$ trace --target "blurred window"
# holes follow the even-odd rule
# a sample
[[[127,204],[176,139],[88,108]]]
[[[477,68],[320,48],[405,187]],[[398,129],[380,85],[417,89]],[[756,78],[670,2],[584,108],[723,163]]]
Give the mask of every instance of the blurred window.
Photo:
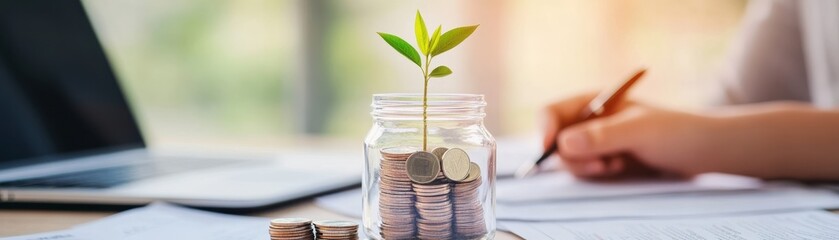
[[[384,92],[419,92],[422,86],[419,70],[389,48],[374,32],[380,31],[394,33],[413,43],[413,15],[416,8],[422,11],[430,28],[443,23],[444,29],[470,24],[482,23],[478,31],[460,47],[435,59],[436,65],[447,65],[455,71],[449,78],[431,80],[431,92],[463,92],[488,94],[489,129],[496,135],[530,134],[539,129],[537,116],[542,105],[587,89],[597,89],[619,80],[641,65],[650,67],[650,75],[632,95],[670,107],[699,108],[711,88],[718,64],[736,30],[745,1],[716,0],[548,1],[449,1],[437,0],[417,2],[392,1],[312,0],[245,0],[241,1],[197,0],[170,1],[84,0],[85,5],[141,124],[144,133],[151,144],[220,142],[241,145],[270,145],[309,135],[345,138],[360,141],[370,124],[369,109],[370,94]]]

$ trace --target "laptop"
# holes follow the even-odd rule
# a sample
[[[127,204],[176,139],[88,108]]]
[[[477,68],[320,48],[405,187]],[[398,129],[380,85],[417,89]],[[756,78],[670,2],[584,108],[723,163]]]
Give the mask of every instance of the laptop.
[[[361,166],[359,159],[347,159],[348,153],[302,152],[262,158],[219,154],[166,154],[147,149],[142,134],[83,7],[80,0],[0,0],[0,206],[17,203],[138,205],[160,200],[192,206],[214,208],[256,208],[360,184]],[[347,162],[357,162],[359,167],[346,167]]]

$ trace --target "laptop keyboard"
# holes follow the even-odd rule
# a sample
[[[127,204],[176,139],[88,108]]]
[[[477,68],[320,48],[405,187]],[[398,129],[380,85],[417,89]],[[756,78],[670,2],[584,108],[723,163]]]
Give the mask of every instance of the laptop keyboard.
[[[173,159],[152,160],[140,164],[126,165],[83,171],[25,179],[4,182],[0,182],[0,188],[106,188],[115,186],[142,179],[167,175],[181,172],[190,171],[234,164],[241,161],[221,159]]]

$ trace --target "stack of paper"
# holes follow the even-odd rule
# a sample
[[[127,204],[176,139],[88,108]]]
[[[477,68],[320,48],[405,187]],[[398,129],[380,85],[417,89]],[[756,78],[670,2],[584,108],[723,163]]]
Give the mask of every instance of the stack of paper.
[[[765,185],[762,181],[753,178],[724,174],[704,174],[691,179],[642,179],[599,182],[586,181],[578,179],[566,172],[557,172],[553,173],[546,173],[523,179],[505,179],[498,181],[497,188],[498,202],[510,204],[537,202],[547,202],[630,197],[663,195],[676,193],[719,192],[760,189]]]
[[[783,213],[740,215],[708,217],[697,217],[682,219],[626,220],[610,220],[583,222],[504,222],[505,226],[518,235],[526,239],[571,239],[618,239],[623,240],[640,239],[731,239],[821,239],[826,240],[839,238],[839,215],[823,211],[812,210]]]
[[[672,216],[684,216],[789,210],[838,208],[839,204],[839,196],[827,190],[807,188],[797,184],[784,182],[762,183],[755,179],[731,175],[711,174],[700,176],[690,181],[659,180],[617,182],[587,182],[575,179],[566,173],[556,173],[526,179],[498,181],[498,219],[532,221],[579,220],[609,218],[630,218]]]
[[[839,218],[825,212],[812,210],[839,208],[839,196],[830,191],[810,188],[790,182],[763,182],[756,179],[738,176],[717,174],[706,174],[690,180],[643,180],[612,182],[590,182],[577,180],[566,173],[552,173],[522,180],[504,179],[497,181],[497,216],[500,228],[511,231],[528,239],[611,239],[615,236],[624,236],[616,239],[680,239],[674,236],[702,236],[708,239],[724,239],[730,233],[716,231],[714,226],[738,223],[740,228],[749,228],[731,236],[738,236],[744,239],[788,239],[756,236],[788,236],[793,233],[809,236],[813,239],[832,239],[819,237],[837,233],[839,227],[825,228],[830,225],[839,226]],[[318,198],[316,204],[349,216],[361,218],[361,190],[357,189]],[[781,223],[783,219],[803,224],[813,224],[805,231],[799,231],[794,224],[787,228],[778,228],[773,225]],[[755,235],[759,228],[766,235]],[[606,227],[615,231],[602,232]],[[683,239],[699,239],[703,238],[684,237]]]

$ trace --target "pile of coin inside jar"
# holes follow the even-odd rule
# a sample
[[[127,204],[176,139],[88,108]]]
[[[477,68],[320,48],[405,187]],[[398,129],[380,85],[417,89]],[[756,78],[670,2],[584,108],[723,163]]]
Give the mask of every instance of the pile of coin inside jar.
[[[336,240],[358,240],[358,224],[350,221],[328,220],[313,221],[305,218],[278,218],[271,221],[269,227],[269,235],[272,240],[311,240],[315,239]]]
[[[429,152],[415,150],[411,148],[388,148],[380,150],[382,155],[380,178],[379,213],[382,221],[380,227],[382,238],[387,239],[468,239],[479,238],[487,233],[482,205],[478,194],[481,183],[481,168],[475,163],[471,162],[467,153],[463,149],[438,147]]]

